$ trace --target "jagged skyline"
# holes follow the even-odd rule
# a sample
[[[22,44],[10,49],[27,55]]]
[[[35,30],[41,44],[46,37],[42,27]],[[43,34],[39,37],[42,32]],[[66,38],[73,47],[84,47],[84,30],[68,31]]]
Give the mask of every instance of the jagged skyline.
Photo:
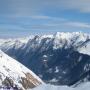
[[[39,33],[37,34],[44,33],[63,32],[70,32],[75,31],[90,32],[90,1],[88,0],[53,0],[2,0],[4,1],[0,1],[0,37],[11,37],[22,36],[26,36],[32,34]]]

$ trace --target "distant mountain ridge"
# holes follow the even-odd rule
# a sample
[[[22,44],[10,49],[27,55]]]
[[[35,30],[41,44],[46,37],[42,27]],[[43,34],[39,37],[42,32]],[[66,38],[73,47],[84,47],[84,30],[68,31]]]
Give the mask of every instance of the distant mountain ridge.
[[[33,71],[41,78],[46,82],[48,83],[57,84],[72,85],[77,83],[80,82],[88,81],[90,77],[90,71],[89,73],[90,67],[90,34],[88,34],[80,32],[66,33],[62,32],[58,32],[52,35],[38,35],[34,36],[26,41],[25,43],[20,42],[20,40],[12,41],[12,39],[9,43],[8,40],[6,44],[6,42],[3,42],[0,46],[3,51],[12,57],[16,59],[23,64],[29,68]]]

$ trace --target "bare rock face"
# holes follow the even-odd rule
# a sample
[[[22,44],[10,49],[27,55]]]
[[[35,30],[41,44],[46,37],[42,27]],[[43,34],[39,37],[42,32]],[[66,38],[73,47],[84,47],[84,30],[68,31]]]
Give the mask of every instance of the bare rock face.
[[[2,85],[10,87],[10,86],[13,87],[14,85],[14,84],[13,80],[7,77],[3,80],[5,81],[2,81]]]
[[[36,87],[37,86],[43,83],[43,81],[39,78],[31,71],[21,64],[7,55],[1,51],[0,52],[0,86],[3,88],[8,88],[6,89],[13,88],[15,90],[25,90]]]
[[[24,89],[33,88],[37,85],[42,83],[35,78],[29,73],[24,74],[26,75],[26,78],[24,77],[21,78],[21,83],[23,86],[24,87],[26,88]]]

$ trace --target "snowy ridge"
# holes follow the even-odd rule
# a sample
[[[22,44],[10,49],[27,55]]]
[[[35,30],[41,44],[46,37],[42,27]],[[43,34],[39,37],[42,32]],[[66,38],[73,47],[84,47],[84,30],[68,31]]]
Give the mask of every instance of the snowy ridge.
[[[29,86],[25,87],[23,86],[26,86],[22,84],[25,84],[23,80],[24,79],[28,80],[28,83],[29,81],[31,85],[32,85],[34,86],[30,86],[33,87],[37,86],[42,83],[44,82],[36,76],[33,72],[28,69],[23,65],[18,62],[7,55],[0,50],[0,71],[1,69],[0,74],[0,86],[5,85],[6,85],[7,82],[5,82],[6,78],[10,79],[13,83],[13,84],[18,86],[19,87],[24,89],[29,88],[30,88]]]
[[[90,39],[90,35],[85,33],[79,32],[71,32],[73,33],[67,32],[68,33],[62,32],[57,32],[57,33],[50,35],[42,35],[32,36],[24,38],[12,39],[5,39],[7,40],[3,39],[0,39],[0,47],[3,48],[6,46],[6,47],[17,46],[17,49],[19,47],[20,48],[23,44],[27,45],[27,43],[28,43],[35,38],[37,39],[35,40],[39,43],[37,44],[40,44],[41,40],[46,39],[44,38],[54,39],[53,44],[54,44],[53,48],[56,49],[61,48],[66,44],[65,48],[67,48],[71,46],[72,45],[77,46],[81,45],[79,44],[82,43],[86,41],[88,39]],[[16,44],[18,45],[15,45]]]
[[[57,32],[57,33],[50,35],[40,35],[27,37],[25,38],[11,39],[3,40],[5,39],[0,39],[0,47],[3,49],[7,48],[5,49],[9,48],[8,49],[15,46],[17,48],[19,48],[24,45],[26,46],[27,45],[28,46],[29,41],[32,45],[31,41],[34,40],[36,41],[39,46],[41,42],[44,38],[45,39],[48,38],[47,42],[48,42],[52,39],[54,39],[53,42],[53,46],[54,44],[53,49],[63,48],[61,47],[65,46],[65,48],[68,48],[72,46],[76,47],[81,45],[81,44],[89,39],[90,39],[90,35],[85,33],[79,32],[71,32],[73,33],[67,32],[68,33],[62,32]]]
[[[67,48],[68,48],[72,46],[76,47],[77,46],[84,42],[88,39],[90,39],[90,35],[89,34],[81,33],[83,32],[78,32],[68,33],[70,32],[66,33],[62,32],[63,33],[57,32],[54,37],[55,37],[54,44],[54,49],[62,48],[64,45],[66,49]]]

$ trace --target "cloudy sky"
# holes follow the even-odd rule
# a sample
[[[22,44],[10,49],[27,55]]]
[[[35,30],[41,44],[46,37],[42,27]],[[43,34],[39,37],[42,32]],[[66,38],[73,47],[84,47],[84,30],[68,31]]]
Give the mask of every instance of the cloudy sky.
[[[37,34],[48,33],[53,33],[58,31],[63,32],[81,31],[84,32],[90,32],[90,0],[0,0],[0,37],[22,36],[26,36],[30,34],[34,34],[39,33]]]

